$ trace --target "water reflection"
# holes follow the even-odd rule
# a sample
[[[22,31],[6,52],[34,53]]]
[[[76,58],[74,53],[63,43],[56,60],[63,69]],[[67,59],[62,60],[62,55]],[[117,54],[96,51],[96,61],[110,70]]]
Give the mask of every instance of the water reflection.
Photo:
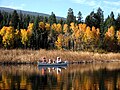
[[[67,67],[46,67],[28,66],[0,66],[0,90],[3,89],[11,89],[13,90],[18,89],[37,90],[120,90],[120,67],[119,63],[111,63],[106,64],[91,64],[71,65]]]
[[[55,74],[60,74],[62,70],[67,68],[67,66],[38,66],[38,69],[42,72],[42,76],[43,75],[47,73],[48,74],[53,73],[51,74],[57,73]]]

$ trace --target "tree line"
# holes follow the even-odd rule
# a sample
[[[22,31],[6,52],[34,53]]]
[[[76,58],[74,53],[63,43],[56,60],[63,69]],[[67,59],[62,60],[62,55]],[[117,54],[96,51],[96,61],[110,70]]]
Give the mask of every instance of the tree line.
[[[86,16],[85,20],[83,20],[82,15],[83,14],[79,11],[77,16],[74,15],[73,9],[69,8],[68,11],[66,20],[62,19],[58,20],[53,12],[51,14],[49,17],[37,16],[23,14],[22,11],[19,13],[15,10],[11,13],[6,12],[4,11],[0,11],[0,47],[3,48],[9,48],[7,49],[16,48],[20,48],[39,49],[41,48],[46,49],[57,49],[76,50],[93,50],[91,51],[98,50],[115,51],[119,51],[120,49],[120,17],[119,13],[118,16],[115,20],[114,14],[112,11],[105,20],[104,18],[104,14],[101,8],[97,8],[97,12],[92,11],[88,16]]]

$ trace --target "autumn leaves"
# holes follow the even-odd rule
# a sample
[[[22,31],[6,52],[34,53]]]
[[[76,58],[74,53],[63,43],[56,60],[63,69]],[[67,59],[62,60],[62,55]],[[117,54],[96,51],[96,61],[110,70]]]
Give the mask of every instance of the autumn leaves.
[[[54,48],[60,49],[65,49],[80,50],[88,48],[98,48],[98,45],[101,43],[100,30],[99,28],[95,28],[94,26],[91,28],[85,24],[76,24],[72,22],[70,25],[66,24],[61,25],[60,23],[57,24],[55,23],[51,25],[49,23],[39,22],[39,29],[37,30],[42,30],[42,32],[47,32],[48,34],[48,44],[50,44],[49,40],[53,40],[54,44]],[[2,44],[3,42],[4,47],[13,47],[14,45],[15,40],[20,40],[21,44],[25,46],[28,46],[30,44],[29,41],[31,37],[34,30],[33,29],[34,24],[30,22],[27,29],[22,29],[18,30],[13,28],[14,27],[8,26],[3,26],[3,27],[0,31],[0,35],[2,39]],[[117,44],[120,45],[120,31],[117,31],[115,34],[115,30],[113,26],[112,25],[109,29],[108,27],[107,33],[106,31],[102,40],[104,41],[102,43],[105,45],[109,43],[114,43],[115,39],[117,40]]]

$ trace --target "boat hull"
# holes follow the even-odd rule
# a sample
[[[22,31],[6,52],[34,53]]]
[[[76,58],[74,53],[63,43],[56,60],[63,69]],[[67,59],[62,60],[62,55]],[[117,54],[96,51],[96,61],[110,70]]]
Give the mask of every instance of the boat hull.
[[[38,66],[67,66],[67,63],[51,63],[53,64],[45,63],[40,63],[39,61]]]

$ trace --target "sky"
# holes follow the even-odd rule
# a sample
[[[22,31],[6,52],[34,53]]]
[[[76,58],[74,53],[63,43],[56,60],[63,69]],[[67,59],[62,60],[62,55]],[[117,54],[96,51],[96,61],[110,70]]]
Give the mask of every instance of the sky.
[[[86,16],[90,14],[92,11],[96,12],[99,6],[104,12],[104,17],[106,18],[109,14],[110,16],[111,11],[113,11],[116,19],[117,15],[118,17],[118,13],[120,13],[120,0],[0,0],[0,7],[5,7],[10,8],[23,10],[28,11],[38,12],[40,13],[51,14],[52,11],[56,16],[66,17],[65,18],[67,17],[67,13],[69,8],[72,8],[75,16],[77,16],[78,12],[80,11],[82,14],[83,20],[84,20]]]

